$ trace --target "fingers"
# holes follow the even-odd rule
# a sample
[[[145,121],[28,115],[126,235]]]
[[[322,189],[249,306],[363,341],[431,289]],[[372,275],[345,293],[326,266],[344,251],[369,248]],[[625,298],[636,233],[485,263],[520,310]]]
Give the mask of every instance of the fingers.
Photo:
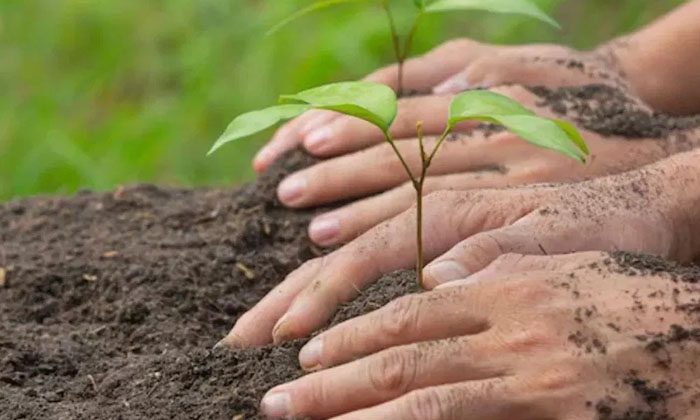
[[[448,94],[461,92],[469,89],[486,88],[509,84],[521,84],[527,86],[544,86],[548,87],[577,86],[600,82],[598,79],[585,72],[576,64],[581,62],[571,58],[571,52],[562,52],[562,58],[525,55],[522,51],[515,53],[511,51],[496,55],[483,56],[468,65],[465,69],[445,80],[433,89],[433,94]]]
[[[309,226],[309,235],[312,241],[321,246],[330,246],[346,242],[356,237],[382,222],[391,218],[410,208],[416,202],[416,192],[411,183],[404,183],[403,185],[380,194],[354,202],[341,208],[316,217]],[[430,177],[426,178],[423,190],[424,195],[440,190],[463,190],[504,187],[511,184],[510,178],[500,171],[493,170],[473,173],[462,173]]]
[[[487,334],[477,336],[415,344],[392,348],[334,369],[311,374],[293,382],[273,389],[264,397],[261,406],[263,412],[272,417],[302,417],[325,418],[391,400],[411,391],[436,385],[491,378],[501,375],[505,369],[505,361],[493,352],[495,339]],[[275,401],[288,401],[287,406],[277,405]],[[346,397],[353,394],[353,398]]]
[[[341,302],[349,300],[356,292],[381,275],[398,269],[412,267],[415,262],[415,210],[411,209],[382,225],[377,226],[347,245],[316,263],[323,267],[315,272],[301,271],[294,276],[304,276],[308,285],[297,296],[287,312],[277,324],[273,333],[276,342],[304,336],[323,325]],[[443,252],[463,238],[468,237],[480,231],[509,224],[531,211],[534,202],[529,199],[516,199],[510,191],[504,190],[490,195],[490,200],[484,200],[484,193],[452,192],[443,191],[431,194],[424,200],[423,213],[424,242],[423,247],[425,257],[428,261]],[[274,304],[280,306],[288,304],[287,300]],[[506,210],[494,212],[493,207]]]
[[[464,278],[481,270],[502,255],[510,253],[521,254],[545,254],[548,248],[557,253],[560,248],[551,245],[551,238],[543,234],[537,235],[538,231],[533,230],[525,217],[518,223],[490,231],[478,233],[458,244],[449,251],[425,267],[424,272],[425,287],[432,288],[444,283]]]
[[[343,115],[308,132],[303,139],[304,146],[311,154],[319,156],[331,156],[355,151],[384,141],[384,135],[377,127],[363,120]],[[436,96],[432,95],[400,99],[396,118],[391,127],[390,133],[396,139],[415,137],[416,133],[416,122],[423,121],[423,130],[426,135],[439,134],[445,129],[449,105],[451,100],[450,96]]]
[[[449,293],[437,292],[402,297],[371,313],[342,323],[312,339],[301,351],[299,357],[301,366],[308,370],[316,370],[340,364],[359,356],[376,352],[391,347],[406,344],[481,333],[487,330],[489,323],[490,304],[477,289],[462,288],[449,290]]]
[[[289,304],[300,291],[307,286],[309,278],[312,278],[321,267],[321,265],[313,263],[319,260],[313,260],[301,266],[296,272],[292,273],[281,283],[272,290],[250,310],[241,316],[227,336],[222,339],[216,346],[243,348],[266,345],[271,342],[271,332],[275,324],[288,308]]]
[[[385,143],[354,153],[323,161],[307,169],[294,173],[281,182],[278,188],[278,197],[284,205],[295,208],[301,208],[369,195],[395,187],[407,181],[409,177],[394,150],[389,144]],[[428,172],[429,176],[462,172],[487,167],[494,167],[507,161],[509,157],[518,156],[518,151],[531,146],[508,133],[504,136],[497,135],[488,140],[480,133],[475,133],[463,141],[447,141],[443,143]],[[396,141],[396,146],[414,175],[419,174],[421,169],[421,159],[417,140]],[[432,150],[436,142],[436,138],[425,139],[426,150]],[[506,143],[515,147],[503,147]]]
[[[517,391],[520,387],[518,379],[508,377],[438,386],[414,391],[392,401],[370,408],[360,410],[331,419],[334,420],[500,420],[528,420],[534,418],[548,418],[546,411],[530,401],[530,397]]]
[[[502,255],[497,258],[485,268],[464,279],[457,280],[442,284],[436,287],[436,291],[454,287],[459,287],[467,285],[472,285],[495,278],[499,278],[517,273],[533,271],[562,272],[569,273],[580,267],[605,259],[607,254],[597,251],[591,251],[574,254],[556,255],[526,255],[511,253]],[[544,251],[543,247],[540,251]]]
[[[286,152],[295,149],[301,142],[304,136],[313,128],[330,122],[341,114],[323,110],[313,110],[291,121],[284,125],[275,133],[270,141],[258,151],[253,160],[253,166],[257,173],[263,173],[276,159]]]

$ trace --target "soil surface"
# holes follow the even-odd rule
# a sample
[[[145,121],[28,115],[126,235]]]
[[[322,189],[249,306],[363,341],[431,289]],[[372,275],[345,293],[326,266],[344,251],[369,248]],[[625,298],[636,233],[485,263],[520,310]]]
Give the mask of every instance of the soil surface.
[[[74,197],[23,200],[0,204],[0,419],[204,419],[247,420],[262,419],[257,413],[259,398],[271,387],[302,375],[296,357],[302,342],[245,351],[209,350],[227,332],[237,318],[300,263],[321,253],[308,242],[305,229],[312,213],[285,211],[274,198],[276,185],[285,173],[310,163],[310,159],[297,152],[252,185],[228,190],[183,190],[141,186],[122,188],[112,193],[79,193]],[[398,272],[387,277],[337,314],[334,323],[374,309],[396,297],[417,289],[412,272]]]

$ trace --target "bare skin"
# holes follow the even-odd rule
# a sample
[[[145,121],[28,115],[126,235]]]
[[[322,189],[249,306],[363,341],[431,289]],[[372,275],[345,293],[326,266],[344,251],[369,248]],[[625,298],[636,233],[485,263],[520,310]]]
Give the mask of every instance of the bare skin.
[[[368,315],[349,320],[314,338],[301,350],[300,361],[305,368],[320,371],[270,390],[261,403],[261,410],[271,418],[318,418],[338,420],[493,420],[635,418],[692,420],[700,417],[700,386],[696,380],[700,370],[700,341],[671,331],[691,331],[699,327],[697,316],[682,309],[699,301],[700,287],[664,275],[634,274],[620,268],[607,254],[592,252],[560,256],[503,255],[482,271],[461,282],[431,292],[404,297]],[[663,348],[648,345],[655,338]]]
[[[639,100],[640,109],[652,108],[678,114],[700,112],[700,62],[695,58],[700,51],[700,29],[694,24],[700,17],[700,1],[695,0],[638,32],[613,41],[587,53],[556,45],[494,46],[463,39],[450,41],[424,56],[406,62],[406,84],[409,90],[432,94],[400,100],[398,119],[391,130],[412,166],[419,166],[417,142],[414,138],[416,121],[423,121],[424,133],[436,135],[443,131],[451,95],[467,89],[486,88],[515,83],[527,86],[582,86],[594,83],[612,86]],[[383,193],[317,218],[309,226],[309,237],[319,245],[328,246],[346,242],[380,222],[408,208],[414,200],[406,175],[380,131],[364,121],[324,111],[319,111],[305,115],[281,128],[253,162],[257,170],[262,171],[282,152],[303,145],[311,154],[330,159],[287,178],[279,186],[278,197],[287,207],[300,208]],[[504,133],[489,141],[482,131],[472,132],[474,125],[461,126],[464,141],[446,147],[434,164],[425,188],[426,193],[442,189],[468,189],[498,187],[536,182],[570,181],[617,173],[650,163],[668,155],[651,141],[625,143],[614,137],[604,137],[592,132],[584,132],[584,137],[593,147],[593,164],[573,171],[564,159],[552,153],[544,153],[514,136]],[[497,89],[544,116],[573,120],[571,115],[558,115],[537,105],[538,99],[517,86]],[[394,85],[397,68],[389,67],[371,74],[367,80]],[[500,169],[502,173],[479,174],[474,172],[485,167]]]
[[[524,186],[515,188],[472,191],[441,191],[429,195],[424,202],[425,256],[428,261],[433,260],[425,269],[425,287],[430,288],[476,273],[505,253],[516,253],[532,255],[557,254],[593,250],[611,251],[621,249],[658,255],[678,261],[690,261],[700,255],[700,224],[695,211],[700,205],[700,150],[676,155],[648,167],[619,175],[573,184]],[[411,209],[392,219],[373,228],[353,241],[326,256],[309,261],[292,273],[253,308],[241,317],[221,344],[240,347],[277,343],[307,335],[324,324],[342,301],[348,301],[360,290],[383,274],[413,265],[415,260],[415,211]]]

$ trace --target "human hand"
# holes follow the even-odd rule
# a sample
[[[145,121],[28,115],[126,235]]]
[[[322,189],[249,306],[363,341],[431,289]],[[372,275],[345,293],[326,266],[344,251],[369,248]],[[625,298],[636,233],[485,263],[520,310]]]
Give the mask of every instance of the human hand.
[[[537,90],[538,95],[518,85],[492,89],[512,98],[545,117],[570,119],[579,127],[592,152],[587,165],[575,165],[567,158],[555,152],[543,150],[506,131],[473,130],[476,122],[461,126],[462,131],[443,144],[429,171],[424,188],[424,194],[444,189],[459,190],[503,187],[538,182],[572,181],[623,172],[656,161],[689,145],[677,145],[678,133],[670,128],[679,128],[675,120],[664,120],[646,108],[635,98],[626,96],[619,91],[597,86],[555,91]],[[278,187],[278,196],[285,205],[297,208],[318,205],[376,194],[316,217],[309,226],[309,236],[317,245],[328,246],[346,242],[381,222],[409,208],[415,201],[415,194],[404,169],[389,144],[381,140],[382,134],[365,123],[348,119],[341,136],[350,144],[352,139],[372,140],[382,143],[360,151],[329,159],[290,175]],[[411,135],[416,120],[424,119],[423,129],[428,132],[443,131],[450,99],[447,95],[405,99],[393,128],[396,137]],[[420,172],[421,163],[418,141],[406,139],[395,143],[414,173]],[[427,151],[435,145],[436,137],[426,139]],[[553,109],[565,111],[567,115],[558,115]]]
[[[696,380],[700,370],[700,324],[695,312],[700,294],[699,269],[683,269],[654,257],[617,253],[611,255],[594,252],[561,256],[503,255],[481,272],[432,292],[403,297],[372,313],[344,322],[314,338],[300,352],[301,365],[310,370],[328,368],[270,390],[261,403],[262,412],[272,418],[306,417],[339,420],[451,420],[455,419],[510,420],[541,418],[574,420],[593,419],[696,419],[700,414],[700,386]]]
[[[427,262],[439,256],[424,269],[425,287],[429,288],[476,273],[503,254],[554,254],[593,250],[626,250],[644,252],[687,262],[700,253],[700,222],[694,212],[700,204],[700,151],[676,155],[649,167],[623,174],[574,184],[556,185],[535,185],[504,189],[467,191],[442,191],[429,195],[424,202],[424,253]],[[366,232],[358,238],[326,256],[311,260],[293,272],[254,307],[240,318],[222,344],[243,347],[283,341],[304,336],[323,325],[341,302],[348,301],[360,290],[386,273],[411,266],[415,263],[415,210],[410,210]]]
[[[442,95],[454,93],[472,88],[484,88],[517,83],[522,85],[555,87],[568,86],[578,86],[596,83],[624,86],[625,82],[616,67],[609,49],[593,52],[581,52],[562,46],[543,44],[516,46],[500,46],[481,43],[467,39],[456,39],[445,43],[423,56],[407,60],[404,69],[404,85],[409,92]],[[253,160],[253,167],[261,173],[275,160],[287,151],[303,145],[311,154],[326,157],[355,151],[381,141],[375,134],[372,126],[329,111],[311,111],[281,127],[267,145],[262,148]],[[367,76],[365,80],[389,85],[396,90],[398,67],[394,65],[379,70]],[[397,130],[398,137],[412,137],[414,131]],[[414,102],[405,98],[399,108],[410,107]],[[433,121],[428,114],[420,117],[425,122]],[[407,119],[412,130],[416,120]],[[424,102],[422,108],[429,109],[430,102]],[[414,115],[413,110],[407,110],[408,114]],[[441,121],[445,118],[440,115],[437,121]]]

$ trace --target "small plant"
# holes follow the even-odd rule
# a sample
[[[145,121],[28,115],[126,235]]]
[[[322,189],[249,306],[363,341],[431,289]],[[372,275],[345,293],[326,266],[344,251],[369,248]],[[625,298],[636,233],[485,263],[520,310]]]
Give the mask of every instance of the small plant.
[[[426,14],[450,11],[469,10],[479,10],[497,13],[505,13],[522,15],[532,17],[558,28],[557,22],[540,9],[537,5],[528,0],[412,0],[417,10],[410,28],[402,43],[390,5],[388,0],[323,0],[312,4],[296,12],[276,25],[268,31],[267,35],[273,34],[288,24],[312,12],[344,3],[350,3],[365,2],[379,5],[387,16],[394,56],[396,61],[398,70],[397,81],[397,92],[399,96],[403,96],[404,63],[410,53],[414,37],[422,17]]]
[[[416,193],[416,232],[417,257],[416,266],[419,285],[423,285],[423,274],[424,260],[422,234],[423,188],[427,172],[441,145],[457,124],[469,120],[474,120],[501,125],[525,140],[542,147],[554,150],[583,163],[589,152],[586,144],[574,126],[564,121],[542,118],[508,97],[485,90],[477,90],[461,93],[454,98],[450,106],[447,126],[431,151],[425,151],[421,123],[417,121],[417,133],[421,159],[421,169],[419,174],[414,174],[399,151],[389,131],[397,112],[397,100],[395,92],[386,85],[367,82],[344,82],[323,86],[304,91],[297,94],[280,96],[280,104],[264,109],[243,114],[234,119],[210,150],[210,154],[225,144],[257,133],[283,121],[294,118],[311,109],[331,110],[362,119],[379,128],[402,164]]]
[[[420,121],[416,122],[418,144],[420,149],[421,167],[420,173],[415,174],[399,151],[389,131],[397,113],[397,94],[387,85],[358,81],[331,84],[307,90],[294,95],[281,95],[278,105],[243,114],[235,118],[210,150],[209,155],[225,144],[257,133],[312,109],[330,110],[365,120],[379,128],[401,163],[416,193],[416,244],[417,248],[416,267],[418,282],[422,287],[424,260],[422,233],[423,189],[428,170],[443,142],[458,123],[471,120],[500,125],[527,141],[541,147],[554,150],[583,163],[589,153],[588,147],[574,126],[563,121],[538,117],[531,111],[506,96],[483,90],[467,91],[454,97],[450,106],[447,126],[431,151],[426,151]],[[426,13],[459,9],[478,9],[504,13],[515,13],[532,16],[556,26],[555,22],[528,0],[437,0],[430,2],[423,0],[414,0],[418,13],[402,48],[387,0],[378,1],[385,10],[389,19],[394,50],[399,67],[399,93],[402,85],[402,65],[410,49],[411,42],[421,16]],[[342,3],[371,0],[323,0],[296,13],[272,29],[272,33],[288,23],[312,11]]]

